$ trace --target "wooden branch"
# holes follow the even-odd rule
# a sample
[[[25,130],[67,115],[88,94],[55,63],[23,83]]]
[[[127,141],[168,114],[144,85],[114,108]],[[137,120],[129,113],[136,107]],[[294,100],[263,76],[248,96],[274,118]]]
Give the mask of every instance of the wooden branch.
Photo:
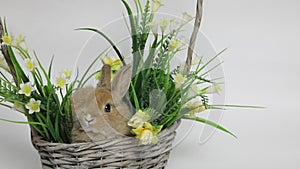
[[[187,73],[190,71],[191,67],[192,59],[195,45],[197,37],[201,22],[202,18],[203,4],[203,0],[197,0],[196,15],[194,24],[194,28],[191,36],[190,39],[188,50],[187,57],[184,69],[184,72]]]
[[[2,18],[0,16],[0,40],[1,50],[3,54],[5,61],[6,61],[8,66],[10,70],[10,72],[13,78],[15,83],[18,86],[19,85],[18,82],[15,68],[13,64],[9,54],[7,45],[3,44],[2,45],[3,41],[2,38],[5,34],[4,26],[2,22]]]

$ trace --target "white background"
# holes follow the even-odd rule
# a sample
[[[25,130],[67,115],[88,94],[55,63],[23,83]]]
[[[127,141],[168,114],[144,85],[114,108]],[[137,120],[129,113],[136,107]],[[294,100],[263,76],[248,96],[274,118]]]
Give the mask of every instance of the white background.
[[[300,168],[300,137],[299,133],[300,125],[299,121],[300,117],[298,106],[300,90],[299,69],[300,58],[299,54],[300,20],[299,1],[295,0],[280,1],[276,0],[229,0],[225,1],[217,0],[206,0],[204,6],[204,17],[201,30],[212,42],[218,51],[228,47],[229,48],[221,57],[225,62],[223,66],[226,80],[226,103],[260,105],[267,107],[266,109],[230,109],[225,111],[221,123],[239,136],[237,140],[219,131],[205,144],[198,144],[199,136],[198,129],[202,125],[197,125],[185,140],[178,145],[172,152],[168,165],[168,169],[216,169],[223,168],[234,169],[247,168],[280,169],[284,168],[295,169]],[[89,37],[91,33],[74,32],[74,28],[85,26],[101,27],[112,20],[119,18],[124,10],[119,0],[55,0],[51,1],[39,0],[0,0],[0,16],[6,16],[10,30],[16,35],[25,34],[29,49],[36,49],[39,55],[45,63],[55,54],[57,70],[67,67],[71,68],[81,48]],[[0,168],[11,169],[41,169],[38,155],[30,143],[28,126],[0,122]],[[179,16],[183,10],[193,14],[195,0],[178,1],[170,0],[165,0],[161,11]],[[26,120],[23,116],[15,112],[1,108],[0,117],[17,120]]]

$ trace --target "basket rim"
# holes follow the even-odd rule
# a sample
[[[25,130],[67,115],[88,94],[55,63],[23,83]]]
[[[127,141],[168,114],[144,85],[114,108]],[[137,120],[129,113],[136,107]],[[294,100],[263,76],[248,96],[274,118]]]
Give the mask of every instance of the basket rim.
[[[44,146],[42,145],[56,146],[60,145],[65,147],[69,147],[85,145],[98,145],[110,143],[123,142],[133,142],[137,144],[138,144],[138,139],[134,138],[136,137],[124,136],[119,136],[112,138],[101,140],[93,142],[89,142],[73,143],[64,143],[50,142],[44,139],[41,136],[40,137],[32,126],[30,126],[31,130],[31,141],[34,147],[36,148],[36,145]],[[163,130],[159,133],[158,132],[158,137],[159,139],[163,138],[169,134],[170,133],[175,131],[179,126],[181,122],[181,120],[177,120],[179,121],[175,121],[173,125]]]

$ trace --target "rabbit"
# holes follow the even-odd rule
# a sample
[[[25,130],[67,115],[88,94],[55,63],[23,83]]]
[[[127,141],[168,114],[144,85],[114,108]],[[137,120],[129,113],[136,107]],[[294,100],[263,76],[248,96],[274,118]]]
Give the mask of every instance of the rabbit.
[[[101,73],[102,73],[101,78],[96,88],[90,87],[81,88],[73,93],[71,97],[72,112],[73,118],[73,127],[71,133],[72,141],[73,143],[97,141],[122,135],[130,135],[130,127],[126,124],[132,115],[132,107],[128,100],[125,97],[130,85],[131,79],[132,65],[127,65],[125,66],[117,72],[111,83],[111,66],[104,64]]]

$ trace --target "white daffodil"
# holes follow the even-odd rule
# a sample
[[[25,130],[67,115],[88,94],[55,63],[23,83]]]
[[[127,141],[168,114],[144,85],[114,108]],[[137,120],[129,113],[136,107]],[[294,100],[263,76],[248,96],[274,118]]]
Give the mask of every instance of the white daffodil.
[[[60,76],[56,78],[56,86],[60,88],[64,87],[67,83],[67,80],[65,75],[63,74],[60,75]]]
[[[31,59],[27,58],[23,61],[25,62],[25,66],[29,71],[33,71],[36,66],[35,62]]]
[[[162,32],[164,32],[166,29],[169,23],[167,19],[162,19],[160,22],[160,27]]]
[[[162,5],[162,0],[152,0],[152,11],[153,13],[158,11],[159,9],[163,4]]]
[[[149,26],[153,34],[157,34],[158,32],[158,26],[157,22],[153,21],[149,23]]]
[[[15,45],[24,50],[28,49],[27,48],[25,43],[25,39],[23,35],[21,34],[20,33],[19,37],[14,40],[13,45]]]
[[[152,118],[147,114],[149,113],[144,112],[141,110],[140,110],[134,115],[133,116],[130,120],[129,119],[128,126],[134,127],[132,128],[136,128],[141,125],[142,125],[146,122]]]
[[[169,51],[173,51],[178,48],[179,44],[180,44],[178,40],[171,40],[169,43],[168,49]]]
[[[22,113],[26,112],[25,111],[25,109],[24,105],[21,104],[16,102],[16,104],[15,102],[12,108],[13,110],[18,111]]]
[[[40,112],[40,105],[41,101],[40,100],[36,100],[33,98],[31,98],[29,102],[29,104],[28,102],[25,106],[27,110],[28,109],[29,110],[29,114],[33,114],[35,112]]]
[[[9,68],[3,54],[1,50],[0,51],[0,68],[2,68],[8,72],[10,72]]]
[[[72,71],[70,70],[65,69],[62,71],[62,75],[63,73],[66,79],[70,79]]]
[[[190,109],[189,116],[194,117],[195,117],[196,112],[197,113],[204,112],[202,111],[206,110],[205,106],[201,104],[203,103],[200,101],[193,101],[195,102],[191,102],[187,103],[185,107],[189,109]]]
[[[210,87],[205,90],[206,95],[207,94],[211,94],[218,93],[218,95],[220,91],[221,93],[222,89],[218,83],[214,83],[214,84],[210,86]]]
[[[186,77],[183,76],[185,75],[178,73],[176,74],[175,74],[173,78],[174,78],[175,86],[177,88],[178,88],[186,81]]]
[[[24,83],[20,84],[20,91],[19,89],[18,94],[23,94],[28,97],[29,96],[30,96],[32,91],[34,91],[34,89],[30,83],[31,82],[26,82],[28,83]]]

